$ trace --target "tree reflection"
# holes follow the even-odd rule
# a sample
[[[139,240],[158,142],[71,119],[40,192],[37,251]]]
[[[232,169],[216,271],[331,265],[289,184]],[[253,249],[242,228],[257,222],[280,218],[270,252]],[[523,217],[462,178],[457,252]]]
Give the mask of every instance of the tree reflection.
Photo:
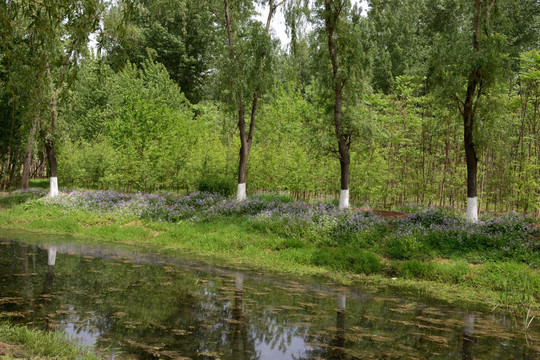
[[[318,359],[339,360],[343,360],[349,358],[345,353],[346,305],[346,295],[340,292],[337,296],[336,324],[333,336],[331,338],[326,335],[317,336],[314,340],[321,345],[314,348],[309,355],[305,359]],[[302,356],[299,360],[303,359]]]
[[[329,349],[329,355],[328,359],[335,360],[340,360],[345,358],[344,354],[345,332],[346,301],[346,297],[345,294],[338,294],[338,306],[336,314],[336,330],[333,338],[330,343],[331,347]]]
[[[462,359],[473,359],[472,349],[475,342],[474,335],[474,330],[475,316],[472,314],[465,314],[464,317],[463,343],[462,350]]]
[[[48,295],[52,288],[54,279],[56,259],[57,250],[57,246],[51,246],[47,248],[47,254],[48,258],[47,265],[48,265],[43,288],[42,295]]]
[[[247,355],[248,344],[247,331],[247,327],[245,321],[242,303],[243,297],[243,284],[244,276],[240,273],[235,273],[235,281],[234,304],[232,312],[232,320],[233,318],[231,333],[232,331],[232,357],[235,359],[250,359]]]
[[[306,359],[408,358],[417,357],[428,358],[446,343],[445,356],[472,359],[479,354],[486,358],[492,358],[504,351],[512,358],[520,349],[524,358],[538,358],[538,351],[518,336],[511,340],[502,348],[497,338],[485,336],[485,325],[490,332],[506,329],[480,313],[475,315],[431,307],[419,303],[386,297],[377,299],[345,289],[322,291],[317,287],[307,289],[304,283],[281,280],[270,283],[253,272],[248,275],[224,268],[207,268],[202,265],[168,263],[164,266],[152,258],[137,257],[138,263],[133,263],[125,253],[121,257],[102,252],[111,259],[96,259],[94,253],[83,253],[86,257],[66,254],[63,245],[39,248],[15,243],[0,249],[0,263],[3,267],[0,277],[0,298],[6,298],[5,304],[0,302],[0,310],[14,314],[25,314],[18,322],[33,322],[34,326],[55,328],[71,326],[80,337],[89,333],[99,347],[120,348],[139,359],[172,358],[188,357],[201,359],[218,358],[225,360],[298,358]],[[532,341],[537,344],[536,332],[531,332]]]
[[[24,295],[27,301],[32,305],[33,301],[33,289],[29,271],[28,249],[28,245],[22,245],[20,248],[21,260],[22,270],[24,285]]]

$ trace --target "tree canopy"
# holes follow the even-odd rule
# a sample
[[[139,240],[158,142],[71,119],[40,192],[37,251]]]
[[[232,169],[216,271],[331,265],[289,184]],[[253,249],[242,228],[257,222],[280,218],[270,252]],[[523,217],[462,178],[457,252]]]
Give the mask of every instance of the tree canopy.
[[[415,202],[466,209],[470,220],[476,220],[477,213],[513,210],[539,215],[540,206],[540,3],[535,0],[370,0],[365,10],[360,2],[347,0],[200,0],[125,0],[116,2],[56,0],[52,1],[0,1],[0,19],[3,28],[0,59],[0,186],[9,190],[31,177],[58,177],[60,187],[114,188],[129,191],[218,191],[230,196],[247,181],[249,192],[280,191],[304,198],[338,198],[346,190],[353,205],[397,209]],[[272,26],[277,23],[282,16],[290,41],[281,47]]]

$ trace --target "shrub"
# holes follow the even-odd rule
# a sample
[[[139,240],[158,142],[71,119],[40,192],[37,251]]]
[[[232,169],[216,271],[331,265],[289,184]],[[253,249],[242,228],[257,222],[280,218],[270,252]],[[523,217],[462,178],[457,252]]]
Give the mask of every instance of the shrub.
[[[428,228],[437,225],[449,225],[463,222],[464,221],[461,217],[454,213],[449,210],[431,207],[424,209],[410,215],[402,221],[402,226],[410,224],[411,225],[423,226],[424,228]]]
[[[235,193],[235,186],[234,182],[227,178],[223,176],[204,176],[199,180],[197,188],[201,192],[212,193],[216,193],[221,195],[225,197],[229,197]]]
[[[354,211],[343,211],[337,214],[335,225],[330,229],[329,234],[330,238],[335,244],[340,246],[345,245],[352,245],[365,248],[378,245],[388,230],[387,222],[382,218],[370,212]]]
[[[398,276],[408,279],[415,278],[419,278],[430,279],[433,275],[434,265],[430,262],[423,262],[415,259],[413,260],[409,260],[402,263],[399,270]]]
[[[394,230],[386,245],[386,251],[389,256],[398,259],[421,258],[413,253],[430,252],[445,257],[474,255],[475,257],[495,260],[513,259],[519,261],[525,261],[532,265],[538,266],[539,258],[537,254],[540,249],[540,243],[533,239],[538,236],[539,230],[534,228],[526,219],[515,214],[509,214],[479,222],[475,224],[466,221],[460,217],[447,211],[430,208],[410,216],[405,219],[394,222]]]
[[[48,193],[48,191],[42,189],[32,188],[24,189],[17,190],[13,192],[6,196],[0,196],[0,207],[2,206],[9,207],[27,202],[27,201],[37,199],[46,196]]]
[[[313,256],[313,264],[337,270],[368,274],[377,273],[381,271],[382,267],[380,258],[368,251],[360,249],[348,247],[344,248],[327,248],[320,248]]]
[[[428,257],[432,257],[428,250],[427,246],[421,241],[420,241],[415,233],[412,233],[401,236],[398,234],[392,234],[387,240],[384,249],[384,253],[389,257],[393,259],[403,260],[414,259],[424,259]]]
[[[290,203],[294,202],[294,200],[291,196],[283,194],[276,194],[267,193],[263,194],[259,194],[252,197],[255,198],[264,202],[269,203]]]

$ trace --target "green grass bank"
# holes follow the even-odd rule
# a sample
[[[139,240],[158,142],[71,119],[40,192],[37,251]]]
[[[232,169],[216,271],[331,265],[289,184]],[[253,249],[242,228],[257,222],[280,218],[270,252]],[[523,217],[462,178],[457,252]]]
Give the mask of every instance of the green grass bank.
[[[40,360],[47,360],[51,359],[60,360],[70,360],[74,359],[83,360],[97,360],[101,358],[92,353],[87,349],[73,344],[66,336],[60,333],[50,332],[35,330],[22,326],[13,326],[6,322],[0,322],[0,359],[5,360],[25,359]]]

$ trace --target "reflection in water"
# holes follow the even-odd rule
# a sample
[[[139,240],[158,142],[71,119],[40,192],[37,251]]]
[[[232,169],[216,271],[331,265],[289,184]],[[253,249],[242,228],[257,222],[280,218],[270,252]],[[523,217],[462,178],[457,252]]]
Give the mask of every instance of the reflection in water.
[[[28,246],[23,244],[20,248],[20,252],[22,269],[22,273],[24,280],[24,295],[25,299],[31,303],[33,302],[33,292],[29,269],[28,250]]]
[[[299,282],[284,279],[274,280],[268,275],[221,268],[184,260],[103,247],[63,244],[41,247],[0,240],[0,317],[36,327],[64,330],[77,337],[80,343],[91,344],[98,349],[108,349],[105,358],[114,358],[114,352],[123,351],[128,359],[215,359],[232,360],[255,359],[406,359],[412,358],[479,359],[513,358],[540,359],[540,332],[535,322],[531,325],[528,345],[522,332],[493,314],[464,314],[461,310],[415,298],[404,298],[387,294],[369,295],[345,288],[337,289],[330,284]]]
[[[38,304],[40,307],[43,306],[44,302],[48,301],[48,297],[51,293],[53,286],[55,270],[57,248],[55,246],[51,246],[47,248],[47,269],[40,298],[41,300]],[[45,321],[45,329],[48,330],[54,329],[54,322],[55,321],[51,322],[51,316],[46,314]]]
[[[249,359],[247,350],[248,348],[247,327],[245,322],[242,302],[243,296],[243,285],[244,275],[241,273],[235,273],[234,305],[232,313],[232,358],[242,360]]]
[[[47,263],[48,266],[42,293],[42,295],[46,295],[50,294],[50,291],[53,285],[54,277],[54,273],[56,261],[56,255],[57,249],[54,245],[47,248],[47,254],[48,258]]]
[[[341,292],[338,296],[337,305],[338,303],[336,318],[336,331],[334,336],[332,340],[328,358],[332,360],[341,360],[345,358],[344,349],[345,339],[345,335],[346,295]]]
[[[464,324],[463,331],[463,340],[462,355],[462,359],[466,359],[468,360],[473,359],[472,351],[474,342],[474,328],[475,318],[473,314],[466,313],[468,314],[464,314],[463,319]]]

